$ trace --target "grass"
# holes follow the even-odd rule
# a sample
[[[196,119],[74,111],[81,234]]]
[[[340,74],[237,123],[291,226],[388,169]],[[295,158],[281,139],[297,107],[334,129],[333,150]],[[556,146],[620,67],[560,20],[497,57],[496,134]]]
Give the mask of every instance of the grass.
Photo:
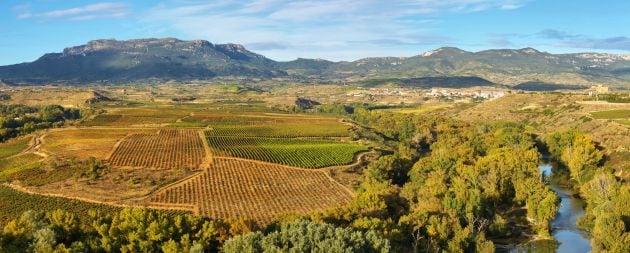
[[[70,129],[66,130],[52,132],[45,137],[42,148],[48,151],[64,157],[75,157],[83,159],[93,156],[98,159],[105,159],[110,152],[117,141],[130,133],[147,133],[152,132],[154,133],[158,130],[146,129],[129,130],[115,129]]]
[[[360,151],[367,150],[367,147],[353,143],[312,140],[287,139],[275,138],[214,136],[210,133],[206,132],[209,145],[218,156],[230,156],[263,161],[291,166],[307,168],[318,168],[330,166],[348,164],[352,162],[355,154]]]
[[[10,176],[11,181],[19,181],[21,185],[32,186],[42,186],[66,180],[72,178],[79,178],[82,171],[81,171],[76,168],[69,166],[62,167],[50,170],[44,170],[39,167],[44,166],[43,162],[41,162],[28,166],[32,168],[19,171],[20,172],[15,173]]]
[[[141,107],[109,108],[107,113],[95,117],[94,123],[86,122],[88,126],[92,125],[113,126],[131,126],[136,125],[157,124],[174,123],[179,119],[184,117],[197,110],[192,108],[172,106],[174,107],[164,107],[152,106],[150,107]]]
[[[425,113],[443,109],[450,108],[454,105],[450,104],[437,104],[435,105],[422,105],[417,107],[409,108],[401,108],[387,109],[383,109],[383,110],[391,112],[409,114],[414,113],[412,114]]]
[[[188,122],[182,121],[184,122],[178,122],[172,123],[167,126],[171,127],[205,127],[209,124],[201,122]]]
[[[621,124],[630,126],[630,120],[614,120],[617,122]]]
[[[0,181],[11,181],[15,178],[15,174],[30,170],[36,169],[42,166],[41,159],[41,157],[35,154],[30,153],[11,158],[0,160]]]
[[[630,118],[630,110],[626,110],[622,109],[620,110],[612,110],[606,111],[592,112],[591,114],[594,118],[599,119],[619,119]]]
[[[5,103],[12,104],[20,104],[34,106],[57,104],[66,107],[79,107],[84,105],[87,100],[93,97],[93,92],[86,91],[70,88],[65,88],[61,89],[57,88],[39,88],[27,89],[25,88],[21,90],[11,94],[11,99]]]
[[[28,147],[28,144],[31,138],[31,136],[22,136],[24,137],[20,137],[9,140],[3,143],[0,143],[0,159],[1,159],[17,154]]]
[[[123,115],[118,115],[100,114],[102,115],[98,115],[93,119],[89,121],[84,122],[82,125],[87,126],[95,126],[108,125],[113,123],[120,119]]]

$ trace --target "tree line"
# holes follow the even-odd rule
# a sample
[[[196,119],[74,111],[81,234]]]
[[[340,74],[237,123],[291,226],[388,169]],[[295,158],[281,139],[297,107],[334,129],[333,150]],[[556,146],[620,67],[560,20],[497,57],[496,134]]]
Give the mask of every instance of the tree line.
[[[569,183],[586,203],[585,215],[578,220],[578,225],[591,233],[592,252],[630,252],[630,184],[614,175],[614,169],[606,164],[601,164],[605,161],[603,153],[592,139],[583,133],[576,131],[564,131],[547,134],[544,139],[552,158],[560,163],[560,170],[564,170],[569,176]]]
[[[38,107],[35,107],[23,105],[0,105],[0,142],[2,142],[17,136],[30,133],[36,130],[54,127],[59,127],[63,125],[66,120],[73,120],[80,119],[82,115],[81,109],[67,108],[57,105],[50,105]]]
[[[502,122],[473,124],[437,116],[402,114],[370,110],[360,106],[327,108],[342,113],[362,126],[355,132],[360,137],[380,141],[390,152],[371,163],[364,171],[354,199],[348,204],[306,215],[291,214],[281,215],[269,226],[257,228],[244,221],[222,221],[184,215],[163,214],[155,211],[130,209],[112,216],[91,213],[88,222],[77,223],[71,214],[60,211],[44,214],[28,213],[4,226],[0,241],[5,250],[15,247],[40,252],[154,252],[266,252],[289,251],[336,252],[495,252],[495,242],[532,232],[537,238],[550,239],[550,222],[557,212],[559,198],[548,186],[538,167],[541,161],[536,135],[524,124]],[[543,141],[552,157],[561,162],[587,202],[587,213],[580,223],[593,234],[593,250],[599,252],[628,252],[629,185],[615,177],[609,169],[601,168],[602,153],[588,136],[575,132],[546,134]]]

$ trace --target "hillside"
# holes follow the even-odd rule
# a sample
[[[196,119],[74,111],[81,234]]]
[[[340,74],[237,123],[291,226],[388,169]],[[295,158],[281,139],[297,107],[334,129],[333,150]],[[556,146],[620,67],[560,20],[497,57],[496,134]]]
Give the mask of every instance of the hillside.
[[[69,83],[81,84],[87,82],[114,83],[149,80],[206,80],[219,77],[252,78],[269,79],[279,77],[289,77],[300,80],[317,79],[331,80],[344,79],[352,81],[358,80],[398,78],[405,79],[436,77],[478,77],[492,83],[514,86],[523,83],[582,85],[604,83],[626,88],[630,82],[630,56],[598,53],[552,54],[530,48],[518,49],[500,49],[472,52],[450,47],[441,48],[411,57],[384,57],[368,58],[350,62],[334,62],[317,59],[299,59],[287,62],[278,62],[252,52],[238,44],[215,44],[201,40],[186,41],[170,38],[160,39],[140,39],[123,41],[111,40],[93,40],[84,45],[64,49],[62,53],[49,53],[30,63],[24,63],[0,67],[0,79],[13,84]],[[413,85],[414,81],[402,83]]]
[[[268,78],[287,74],[274,69],[275,62],[262,56],[249,51],[240,45],[230,44],[213,44],[202,40],[186,41],[167,38],[165,39],[143,39],[123,41],[111,40],[93,40],[84,45],[64,49],[62,53],[54,53],[46,54],[33,62],[0,67],[0,76],[4,79],[18,83],[32,83],[63,82],[80,83],[85,82],[132,81],[146,79],[178,80],[205,79],[221,76],[235,76]]]

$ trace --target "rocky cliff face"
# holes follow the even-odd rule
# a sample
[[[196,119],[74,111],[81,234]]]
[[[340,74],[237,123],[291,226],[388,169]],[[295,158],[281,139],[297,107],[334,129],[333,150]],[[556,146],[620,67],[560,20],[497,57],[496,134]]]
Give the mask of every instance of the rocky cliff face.
[[[232,44],[216,45],[204,40],[185,41],[171,38],[161,39],[138,39],[122,41],[109,39],[103,40],[93,40],[84,45],[77,46],[64,49],[62,53],[51,53],[43,56],[34,62],[0,67],[0,78],[29,83],[60,82],[80,83],[85,82],[123,82],[144,79],[180,80],[205,79],[221,76],[239,76],[268,78],[287,75],[284,71],[275,69],[275,62],[263,56],[247,50],[242,45]]]
[[[229,76],[234,77],[272,78],[289,76],[300,79],[330,80],[347,78],[358,79],[382,79],[397,78],[410,80],[425,77],[479,77],[497,84],[514,85],[529,82],[587,85],[603,83],[625,86],[630,82],[630,56],[598,53],[552,54],[531,48],[515,49],[499,49],[471,52],[452,47],[445,47],[409,57],[373,57],[350,62],[334,62],[322,60],[302,59],[286,62],[277,62],[250,51],[238,44],[213,44],[204,40],[185,41],[172,38],[156,39],[138,39],[122,41],[109,39],[91,41],[84,45],[67,48],[61,53],[46,54],[33,62],[0,67],[0,78],[8,82],[20,84],[53,82],[62,83],[109,82],[126,82],[147,79],[172,80],[190,80]]]

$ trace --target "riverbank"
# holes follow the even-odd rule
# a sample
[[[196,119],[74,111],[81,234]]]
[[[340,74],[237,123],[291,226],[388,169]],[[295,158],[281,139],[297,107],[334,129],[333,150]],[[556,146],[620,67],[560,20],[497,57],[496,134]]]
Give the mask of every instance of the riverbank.
[[[552,234],[553,240],[549,240],[533,238],[526,243],[515,245],[503,245],[497,248],[497,252],[547,252],[570,253],[583,253],[590,252],[591,248],[589,236],[587,232],[582,230],[577,227],[577,220],[584,215],[584,202],[580,199],[574,196],[573,191],[570,186],[562,183],[567,181],[560,178],[554,178],[554,168],[552,164],[548,163],[543,163],[539,168],[547,180],[551,178],[549,187],[560,197],[560,205],[556,216],[552,222]],[[563,175],[556,175],[560,177]]]

